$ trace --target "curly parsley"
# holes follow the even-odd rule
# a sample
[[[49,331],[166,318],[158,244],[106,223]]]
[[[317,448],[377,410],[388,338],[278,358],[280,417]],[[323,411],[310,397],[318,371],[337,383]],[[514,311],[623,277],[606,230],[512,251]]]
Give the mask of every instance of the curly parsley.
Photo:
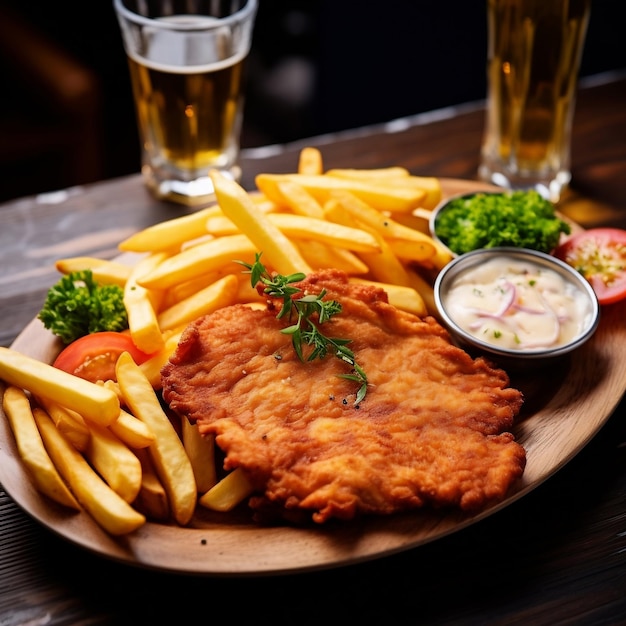
[[[64,343],[68,344],[82,336],[101,331],[122,331],[129,327],[127,313],[123,300],[123,290],[117,285],[100,285],[94,279],[91,270],[85,270],[64,275],[48,292],[44,305],[38,316],[46,328],[61,338]]]

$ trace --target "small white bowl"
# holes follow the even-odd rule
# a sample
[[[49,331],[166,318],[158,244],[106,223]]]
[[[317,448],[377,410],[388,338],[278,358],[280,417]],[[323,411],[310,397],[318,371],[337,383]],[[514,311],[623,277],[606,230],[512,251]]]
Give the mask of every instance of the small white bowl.
[[[600,309],[596,295],[587,280],[567,264],[545,253],[522,248],[503,247],[476,250],[456,257],[439,272],[434,285],[434,298],[442,322],[450,333],[455,343],[471,353],[485,355],[502,366],[517,368],[551,363],[574,351],[590,339],[599,324]],[[518,273],[523,268],[531,273]],[[505,274],[510,275],[508,280],[501,278]]]

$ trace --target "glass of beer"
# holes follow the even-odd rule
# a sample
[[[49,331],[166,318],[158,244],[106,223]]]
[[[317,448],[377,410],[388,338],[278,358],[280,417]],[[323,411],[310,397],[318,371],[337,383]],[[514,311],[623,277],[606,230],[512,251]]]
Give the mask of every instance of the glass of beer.
[[[535,189],[548,199],[557,203],[571,179],[570,165],[571,133],[579,68],[590,14],[591,0],[487,0],[488,33],[486,118],[479,173],[481,179],[505,188],[518,189]]]
[[[215,168],[235,180],[240,180],[241,170],[239,164],[240,136],[243,114],[245,63],[250,47],[258,0],[193,0],[113,0],[120,27],[129,66],[142,152],[142,173],[147,185],[157,197],[196,207],[214,201],[212,184],[208,172]]]

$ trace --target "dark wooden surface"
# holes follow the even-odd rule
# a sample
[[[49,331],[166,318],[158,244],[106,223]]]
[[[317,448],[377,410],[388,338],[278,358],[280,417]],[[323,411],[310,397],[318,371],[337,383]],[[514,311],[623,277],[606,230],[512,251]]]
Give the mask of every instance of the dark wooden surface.
[[[181,624],[198,619],[206,623],[222,618],[236,623],[473,624],[626,624],[626,401],[622,400],[607,424],[576,458],[528,496],[477,524],[417,549],[353,566],[288,576],[232,578],[194,577],[138,569],[106,560],[62,540],[28,517],[0,487],[0,624]],[[48,287],[59,278],[52,264],[57,258],[82,254],[110,258],[117,254],[116,244],[131,232],[181,213],[180,207],[154,201],[145,190],[139,174],[40,197],[28,197],[0,205],[0,345],[8,345],[41,308]],[[306,144],[320,146],[327,167],[361,167],[406,166],[415,174],[475,179],[483,122],[481,104],[470,104],[435,118],[421,116],[399,123],[245,153],[243,185],[252,189],[255,173],[295,171],[299,149]],[[626,74],[588,81],[580,90],[574,124],[572,189],[559,208],[584,226],[608,225],[626,227]]]

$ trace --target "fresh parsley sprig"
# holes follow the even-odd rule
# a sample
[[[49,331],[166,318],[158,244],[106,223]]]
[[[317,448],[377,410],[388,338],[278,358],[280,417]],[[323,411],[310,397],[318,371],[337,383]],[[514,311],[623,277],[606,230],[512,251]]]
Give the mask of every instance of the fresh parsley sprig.
[[[270,297],[282,300],[282,306],[276,319],[297,316],[296,322],[280,331],[291,336],[292,345],[298,357],[302,362],[325,358],[329,352],[353,368],[353,373],[338,375],[342,378],[353,381],[360,385],[354,404],[361,402],[366,396],[368,383],[366,373],[356,361],[354,353],[347,346],[352,340],[328,337],[321,332],[320,326],[342,311],[342,305],[334,300],[323,300],[327,290],[322,289],[318,295],[307,295],[296,299],[292,297],[301,290],[290,285],[304,279],[306,274],[296,273],[285,276],[280,274],[271,275],[260,261],[261,253],[256,253],[254,265],[239,261],[247,269],[251,276],[251,284],[254,289],[260,282],[264,287],[263,292]],[[304,346],[311,346],[308,356],[304,356]],[[317,322],[313,321],[317,315]]]

